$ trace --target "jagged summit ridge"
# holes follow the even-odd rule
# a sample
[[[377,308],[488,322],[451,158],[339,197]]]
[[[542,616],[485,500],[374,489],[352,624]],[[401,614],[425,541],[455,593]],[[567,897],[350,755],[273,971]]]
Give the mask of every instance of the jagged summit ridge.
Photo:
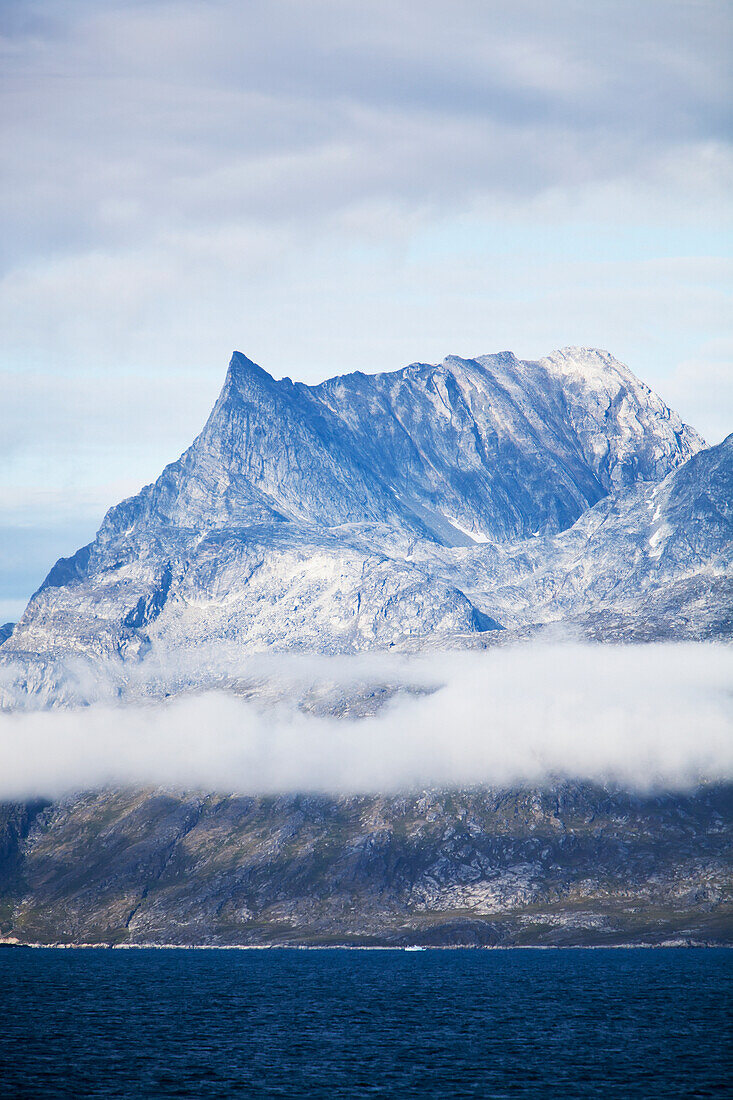
[[[440,364],[416,364],[388,374],[345,374],[314,386],[275,379],[239,351],[233,354],[222,392],[200,436],[178,462],[169,466],[157,482],[109,513],[104,528],[116,533],[140,523],[193,528],[287,520],[331,527],[346,523],[385,523],[447,545],[490,539],[501,541],[561,531],[610,491],[639,481],[659,480],[702,447],[704,442],[627,369],[605,352],[566,348],[542,360],[524,363],[508,352],[466,360],[451,355]]]

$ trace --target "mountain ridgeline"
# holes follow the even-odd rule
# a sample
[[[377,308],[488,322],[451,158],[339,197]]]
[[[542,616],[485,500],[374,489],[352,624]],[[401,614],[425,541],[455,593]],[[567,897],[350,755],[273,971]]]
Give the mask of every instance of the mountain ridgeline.
[[[391,374],[341,376],[312,387],[284,379],[277,381],[238,352],[233,355],[221,395],[201,435],[179,461],[168,467],[156,483],[110,512],[100,534],[114,536],[140,526],[213,527],[235,523],[243,526],[280,519],[329,527],[350,523],[382,523],[451,546],[490,539],[503,542],[564,530],[608,492],[642,481],[659,481],[704,445],[700,437],[608,353],[569,349],[537,362],[520,362],[510,352],[468,360],[450,357],[438,366],[416,364]]]
[[[508,637],[562,623],[592,638],[616,640],[723,637],[732,631],[733,437],[712,449],[625,366],[604,351],[568,348],[537,361],[521,361],[509,352],[468,360],[450,357],[438,365],[414,364],[394,373],[337,377],[314,387],[273,378],[238,352],[233,356],[221,394],[203,430],[188,450],[139,494],[110,509],[93,543],[55,565],[2,649],[2,657],[26,661],[28,683],[54,694],[53,663],[58,657],[143,659],[207,644],[224,644],[239,653],[291,649],[346,653],[375,647],[489,643],[501,627]]]

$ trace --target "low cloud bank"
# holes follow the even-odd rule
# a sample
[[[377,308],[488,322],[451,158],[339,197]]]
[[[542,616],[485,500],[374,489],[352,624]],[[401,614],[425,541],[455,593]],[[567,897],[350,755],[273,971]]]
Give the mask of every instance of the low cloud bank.
[[[566,644],[525,646],[480,652],[400,656],[265,658],[243,662],[242,675],[250,684],[248,697],[221,690],[187,694],[167,701],[14,712],[0,715],[0,799],[52,796],[110,784],[155,785],[255,794],[301,791],[332,793],[392,792],[434,786],[541,784],[556,776],[617,783],[634,788],[679,788],[700,782],[733,779],[733,656],[729,647],[714,644],[596,647]]]

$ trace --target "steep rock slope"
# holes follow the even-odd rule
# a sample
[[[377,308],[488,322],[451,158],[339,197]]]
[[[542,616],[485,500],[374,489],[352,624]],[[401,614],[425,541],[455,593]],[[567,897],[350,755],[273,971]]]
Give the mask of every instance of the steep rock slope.
[[[406,522],[398,503],[374,471],[367,468],[343,438],[338,421],[315,401],[309,388],[284,379],[277,381],[240,353],[233,354],[223,388],[202,432],[180,459],[167,467],[159,479],[136,496],[111,509],[98,533],[98,543],[150,528],[157,533],[168,528],[199,531],[230,525],[242,527],[274,520],[287,520],[331,526],[356,517],[369,521]]]
[[[506,627],[572,620],[598,637],[674,638],[727,636],[733,633],[733,433],[722,444],[699,453],[657,485],[638,486],[605,498],[584,514],[571,529],[555,536],[526,540],[511,546],[489,545],[477,549],[444,551],[425,544],[415,545],[412,554],[425,569],[427,560],[444,582],[457,584],[478,605],[488,604]]]

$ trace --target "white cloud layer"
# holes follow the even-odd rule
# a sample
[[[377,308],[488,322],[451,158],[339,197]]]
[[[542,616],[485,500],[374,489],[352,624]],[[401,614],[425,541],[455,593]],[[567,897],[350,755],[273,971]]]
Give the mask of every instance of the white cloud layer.
[[[78,709],[5,713],[0,716],[0,799],[53,796],[108,784],[149,784],[255,794],[298,790],[334,793],[389,792],[433,786],[538,783],[561,776],[622,784],[634,788],[680,788],[697,782],[733,780],[733,661],[730,648],[715,644],[602,647],[556,644],[415,657],[379,655],[351,658],[257,658],[246,663],[240,673],[260,684],[259,703],[220,691],[182,696],[166,703],[120,706],[100,704]],[[361,688],[385,683],[404,688],[372,716],[331,718],[318,712],[317,699],[353,698]],[[181,668],[169,670],[174,680]]]
[[[608,248],[603,229],[663,227],[674,254],[704,256],[729,216],[731,183],[729,50],[733,12],[714,0],[600,0],[592,5],[534,0],[439,0],[356,3],[289,0],[145,0],[7,0],[0,13],[5,166],[0,195],[3,232],[0,307],[6,354],[14,363],[63,369],[213,368],[235,345],[278,368],[319,376],[341,369],[375,369],[422,356],[469,350],[458,341],[474,342],[476,354],[507,346],[536,355],[568,342],[600,344],[623,356],[624,321],[665,310],[665,294],[634,311],[630,298],[615,323],[580,326],[561,264],[573,259],[581,233],[594,263]],[[510,228],[532,227],[537,242],[514,286],[518,299],[510,328],[494,305],[506,259],[518,250]],[[479,277],[472,306],[457,311],[443,304],[440,272],[449,284],[472,259]],[[433,268],[409,264],[409,249],[438,227],[454,243]],[[391,331],[390,300],[411,310],[399,334]],[[543,240],[542,226],[571,226],[565,242]],[[484,227],[484,248],[471,258],[465,246]],[[538,264],[550,264],[543,288],[530,285]],[[562,334],[551,322],[558,304],[565,312]],[[542,301],[551,287],[561,301]]]

